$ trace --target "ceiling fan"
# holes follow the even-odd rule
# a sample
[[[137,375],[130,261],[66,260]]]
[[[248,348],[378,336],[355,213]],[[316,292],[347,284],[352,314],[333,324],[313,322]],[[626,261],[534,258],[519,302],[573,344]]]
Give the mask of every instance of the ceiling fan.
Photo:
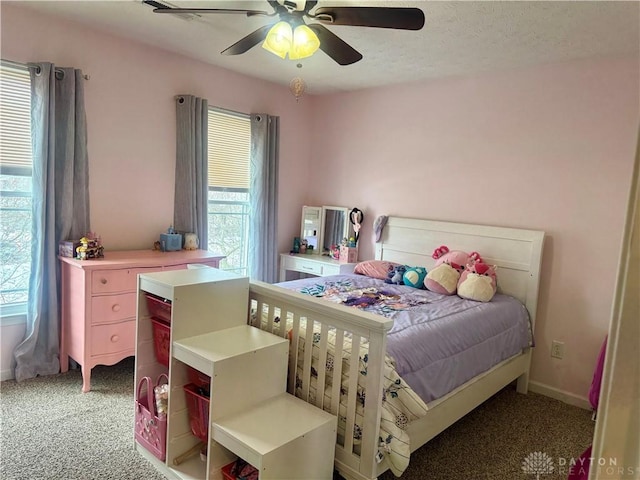
[[[425,20],[424,13],[419,8],[399,7],[315,7],[318,1],[266,0],[272,8],[272,12],[259,10],[207,8],[180,8],[167,5],[159,1],[143,0],[143,3],[154,7],[153,12],[163,14],[242,14],[248,17],[258,16],[276,17],[277,21],[264,25],[241,39],[221,52],[225,55],[237,55],[242,54],[262,42],[264,48],[284,58],[288,54],[290,59],[299,59],[313,54],[318,48],[340,65],[349,65],[357,62],[364,57],[360,53],[327,28],[323,24],[410,30],[419,30],[424,26]],[[305,18],[315,22],[307,24]],[[283,37],[287,47],[282,47]]]

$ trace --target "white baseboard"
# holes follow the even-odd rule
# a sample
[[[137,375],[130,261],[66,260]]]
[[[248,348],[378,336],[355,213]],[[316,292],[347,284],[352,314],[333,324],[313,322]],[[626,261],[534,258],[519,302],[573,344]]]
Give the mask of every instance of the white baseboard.
[[[586,410],[593,410],[587,397],[580,396],[534,381],[529,381],[529,391],[556,399],[568,404],[582,408]]]
[[[0,381],[2,381],[14,379],[14,374],[13,370],[10,369],[0,370]]]

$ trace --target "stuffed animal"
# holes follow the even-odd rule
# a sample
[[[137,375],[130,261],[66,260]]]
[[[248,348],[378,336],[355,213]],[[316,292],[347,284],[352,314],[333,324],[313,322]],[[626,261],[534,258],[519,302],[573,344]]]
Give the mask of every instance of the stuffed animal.
[[[404,285],[420,289],[423,288],[424,281],[427,274],[427,270],[422,267],[413,267],[407,269],[403,276]]]
[[[441,246],[434,251],[432,257],[437,260],[433,269],[430,270],[424,281],[424,285],[428,290],[445,295],[452,295],[456,293],[457,288],[460,276],[468,264],[472,264],[478,261],[482,261],[480,255],[476,252],[468,253],[457,250],[450,251],[447,246]]]
[[[457,293],[459,297],[482,302],[488,302],[492,299],[496,292],[496,288],[497,278],[496,273],[497,267],[488,265],[480,261],[473,264],[469,264],[465,270],[461,275],[457,287]]]
[[[387,278],[383,281],[386,283],[392,284],[403,285],[403,276],[407,269],[406,265],[397,265],[387,274]]]

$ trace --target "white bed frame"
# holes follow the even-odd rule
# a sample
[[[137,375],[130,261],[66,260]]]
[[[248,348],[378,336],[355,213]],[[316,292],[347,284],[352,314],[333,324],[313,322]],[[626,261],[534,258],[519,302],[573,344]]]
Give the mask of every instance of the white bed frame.
[[[285,336],[292,330],[288,391],[295,392],[295,367],[299,361],[303,362],[302,390],[304,399],[309,401],[311,348],[305,349],[305,359],[298,359],[297,343],[300,332],[306,336],[305,345],[311,345],[312,328],[300,329],[300,319],[312,320],[321,332],[319,365],[325,366],[327,351],[327,334],[330,328],[336,332],[336,358],[341,358],[341,341],[346,333],[352,333],[354,352],[364,338],[368,341],[368,369],[366,379],[366,397],[361,444],[355,446],[350,434],[337,442],[335,464],[340,474],[348,480],[372,480],[389,468],[385,461],[377,462],[384,357],[386,348],[386,334],[394,324],[392,320],[260,282],[252,282],[250,286],[250,301],[252,308],[269,313],[261,328]],[[498,266],[498,291],[515,297],[522,301],[528,310],[534,328],[535,323],[544,232],[528,230],[394,217],[389,217],[380,242],[376,246],[376,259],[430,268],[434,262],[430,255],[438,246],[447,245],[451,250],[478,251],[486,263]],[[427,415],[410,423],[408,427],[412,452],[421,446],[510,383],[517,379],[517,392],[527,393],[531,353],[528,348],[469,381],[443,397],[429,403]],[[351,362],[348,393],[345,432],[353,431],[357,400],[355,386],[358,362]],[[334,413],[338,412],[339,382],[333,382],[334,390],[330,407],[323,405],[324,397],[319,394],[315,404]],[[323,385],[327,376],[341,377],[341,362],[335,362],[333,371],[318,370],[317,385]],[[289,318],[284,329],[277,320]]]

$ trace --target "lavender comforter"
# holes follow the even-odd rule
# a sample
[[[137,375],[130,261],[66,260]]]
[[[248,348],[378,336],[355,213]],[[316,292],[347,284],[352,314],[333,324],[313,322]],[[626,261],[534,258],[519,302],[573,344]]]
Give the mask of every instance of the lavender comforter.
[[[306,279],[280,283],[279,286],[394,319],[394,325],[387,338],[387,354],[394,359],[397,372],[416,393],[427,403],[443,396],[472,378],[531,345],[533,341],[528,314],[524,305],[515,298],[498,294],[488,304],[463,299],[457,296],[446,296],[405,286],[387,284],[380,280],[356,274]]]

